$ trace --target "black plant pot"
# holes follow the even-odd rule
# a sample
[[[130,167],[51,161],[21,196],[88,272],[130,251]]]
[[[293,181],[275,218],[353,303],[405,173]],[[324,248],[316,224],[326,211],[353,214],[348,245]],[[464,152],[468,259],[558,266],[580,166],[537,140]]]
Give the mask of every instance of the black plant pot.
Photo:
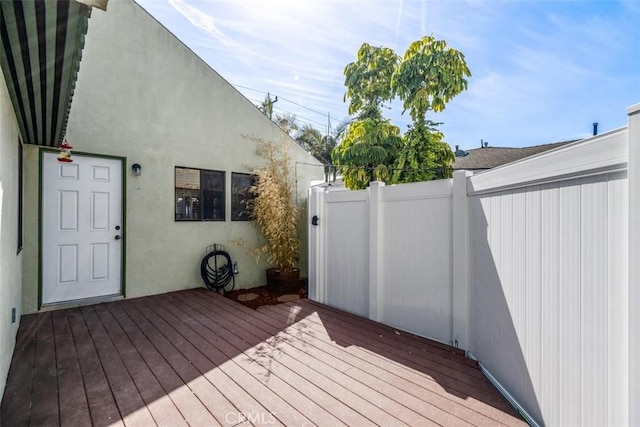
[[[266,270],[267,282],[267,287],[268,291],[278,295],[281,295],[287,293],[294,293],[300,291],[300,270],[297,268],[280,268],[274,267]]]

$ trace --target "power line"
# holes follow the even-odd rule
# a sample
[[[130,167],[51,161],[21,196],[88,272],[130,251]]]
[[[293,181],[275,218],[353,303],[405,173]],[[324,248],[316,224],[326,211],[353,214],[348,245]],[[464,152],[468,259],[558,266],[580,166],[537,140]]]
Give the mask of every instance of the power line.
[[[286,101],[303,108],[307,110],[311,111],[324,117],[324,118],[328,118],[330,117],[329,113],[323,113],[296,102],[287,98],[281,97],[283,96],[278,95],[279,99]],[[271,94],[271,92],[267,92],[260,90],[241,85],[235,84],[233,84],[235,87],[249,90],[263,94]]]
[[[302,116],[300,116],[292,112],[283,109],[278,107],[274,107],[274,110],[276,110],[290,114],[295,116],[296,119],[301,118],[309,122],[317,124],[321,126],[326,127],[326,123],[322,123],[312,119]]]
[[[327,128],[327,123],[323,123],[298,114],[289,110],[279,107],[273,106],[273,110],[281,113],[285,113],[295,117],[297,121],[299,118],[305,122],[307,122],[302,124],[311,124],[315,128],[312,124],[320,126],[323,128]],[[259,104],[263,101],[259,100],[253,98],[248,98],[251,102]]]
[[[316,113],[323,116],[324,117],[328,118],[329,116],[329,114],[322,113],[310,108],[296,102],[283,97],[281,97],[279,98],[301,107]]]
[[[285,113],[291,116],[295,117],[296,121],[300,120],[304,124],[308,124],[313,126],[311,127],[317,127],[312,124],[314,124],[326,129],[327,124],[309,118],[304,116],[302,116],[295,112],[278,107],[273,107],[274,111],[280,113]],[[256,99],[248,98],[251,101],[258,104],[262,101]]]

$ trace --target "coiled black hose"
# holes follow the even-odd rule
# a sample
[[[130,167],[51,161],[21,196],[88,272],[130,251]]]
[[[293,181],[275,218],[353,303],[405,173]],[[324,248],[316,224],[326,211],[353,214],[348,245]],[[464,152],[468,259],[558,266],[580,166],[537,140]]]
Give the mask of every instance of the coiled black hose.
[[[201,266],[201,275],[204,282],[208,289],[217,291],[222,289],[226,292],[231,291],[235,286],[235,278],[231,259],[228,253],[222,250],[213,250],[202,259]],[[231,282],[232,285],[230,289],[225,289]]]

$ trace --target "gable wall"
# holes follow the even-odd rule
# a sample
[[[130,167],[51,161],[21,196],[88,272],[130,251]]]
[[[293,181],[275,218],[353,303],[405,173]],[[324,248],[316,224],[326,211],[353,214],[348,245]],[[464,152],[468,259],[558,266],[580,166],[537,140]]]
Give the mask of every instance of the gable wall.
[[[199,264],[207,246],[214,243],[223,243],[241,269],[236,282],[240,288],[264,285],[264,264],[257,264],[245,251],[232,245],[233,240],[244,238],[249,245],[256,242],[256,233],[250,222],[230,222],[231,172],[247,172],[262,162],[255,154],[255,144],[242,135],[254,135],[277,140],[286,135],[244,97],[145,11],[131,0],[110,2],[108,12],[93,10],[68,126],[67,138],[75,151],[126,157],[126,293],[129,298],[200,286]],[[226,222],[174,222],[174,170],[176,166],[226,171]],[[29,277],[25,278],[25,296],[29,312],[37,309],[37,253],[30,256]],[[322,168],[297,165],[299,201],[304,203],[310,179],[322,179]],[[295,145],[293,150],[298,161],[318,164],[310,155]],[[37,176],[37,155],[29,155],[30,172]],[[142,175],[136,178],[131,172],[132,163],[142,164]],[[36,214],[29,217],[29,223],[37,227]],[[37,192],[37,181],[29,184]],[[306,261],[306,252],[300,258]],[[305,275],[306,264],[301,266]]]

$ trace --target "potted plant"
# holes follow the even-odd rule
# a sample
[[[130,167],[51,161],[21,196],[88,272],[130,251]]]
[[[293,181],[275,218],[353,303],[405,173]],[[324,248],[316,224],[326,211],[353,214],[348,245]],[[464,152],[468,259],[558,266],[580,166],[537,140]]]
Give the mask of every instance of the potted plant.
[[[264,238],[264,243],[253,251],[257,259],[264,258],[274,267],[267,269],[267,287],[269,291],[278,294],[298,291],[300,284],[300,270],[294,266],[299,256],[299,243],[298,229],[300,214],[295,198],[295,178],[291,164],[291,158],[288,148],[289,142],[284,139],[279,143],[258,138],[252,138],[257,144],[256,153],[266,161],[263,166],[252,170],[255,177],[255,185],[250,189],[253,197],[250,203],[251,219]]]

